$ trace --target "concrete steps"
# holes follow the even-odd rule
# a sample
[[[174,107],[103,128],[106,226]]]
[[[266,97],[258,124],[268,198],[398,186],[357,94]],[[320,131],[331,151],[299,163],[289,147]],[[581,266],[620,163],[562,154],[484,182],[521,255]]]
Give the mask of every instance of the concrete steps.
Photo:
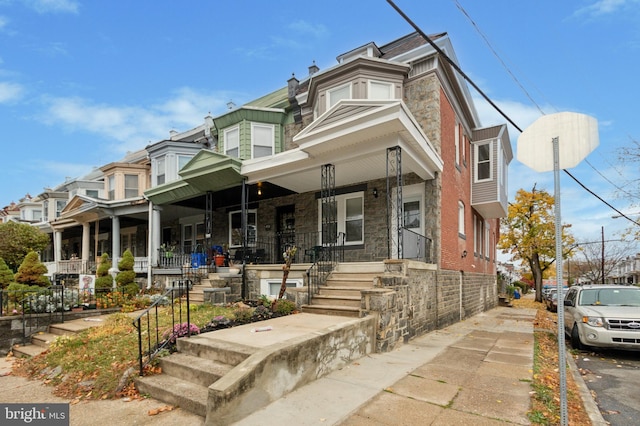
[[[339,264],[327,279],[325,285],[319,287],[318,294],[314,295],[310,304],[302,306],[302,312],[330,315],[336,315],[354,317],[360,317],[361,295],[362,290],[373,288],[374,278],[384,273],[384,264],[380,262],[360,262]]]
[[[205,334],[177,340],[178,352],[159,359],[163,374],[140,377],[136,379],[135,384],[140,393],[147,394],[154,398],[180,407],[195,414],[205,417],[207,407],[208,387],[214,383],[255,352],[255,348],[251,348],[243,345],[216,340]]]

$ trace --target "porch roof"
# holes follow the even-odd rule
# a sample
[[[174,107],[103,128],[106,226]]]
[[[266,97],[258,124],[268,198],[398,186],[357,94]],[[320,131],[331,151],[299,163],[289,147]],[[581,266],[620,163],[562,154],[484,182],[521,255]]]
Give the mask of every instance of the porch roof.
[[[273,156],[245,161],[242,166],[242,175],[246,176],[249,184],[266,181],[299,193],[317,190],[320,184],[320,167],[325,164],[335,164],[336,187],[386,177],[387,163],[386,156],[387,148],[401,146],[403,173],[413,172],[424,179],[433,179],[436,172],[442,171],[443,161],[403,102],[398,100],[370,100],[358,99],[340,101],[292,139],[299,147]]]
[[[223,155],[210,150],[202,150],[188,162],[179,173],[181,179],[157,186],[145,191],[145,196],[155,204],[159,205],[178,202],[199,196],[209,191],[216,192],[240,185],[243,179],[240,173],[241,160]]]

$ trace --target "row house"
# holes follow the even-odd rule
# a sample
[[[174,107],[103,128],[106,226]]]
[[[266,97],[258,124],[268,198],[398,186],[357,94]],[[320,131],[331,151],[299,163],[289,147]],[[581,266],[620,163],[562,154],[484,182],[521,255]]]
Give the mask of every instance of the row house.
[[[203,124],[187,132],[175,133],[118,162],[101,167],[92,178],[66,183],[67,197],[59,196],[59,189],[43,194],[42,201],[49,200],[47,223],[52,234],[52,248],[48,256],[57,265],[75,255],[84,269],[106,251],[116,261],[126,248],[136,256],[136,270],[153,282],[184,273],[184,268],[216,267],[219,250],[243,265],[242,297],[271,293],[272,283],[287,248],[298,247],[294,262],[306,271],[321,262],[335,264],[410,260],[433,272],[436,281],[434,297],[447,304],[448,315],[440,325],[493,306],[496,302],[496,244],[499,238],[499,219],[507,215],[507,170],[513,155],[506,125],[482,127],[466,83],[443,57],[417,32],[381,46],[372,42],[338,56],[336,65],[321,71],[314,63],[305,78],[291,77],[284,87],[246,104],[231,107],[219,116],[205,118]],[[446,33],[429,36],[442,52],[457,63],[452,43]],[[302,274],[294,275],[294,286],[309,284]],[[66,205],[58,212],[58,200],[65,199]],[[465,302],[474,305],[462,313]]]
[[[618,263],[612,270],[609,277],[614,284],[627,284],[638,285],[640,282],[640,253],[633,256],[629,256]]]

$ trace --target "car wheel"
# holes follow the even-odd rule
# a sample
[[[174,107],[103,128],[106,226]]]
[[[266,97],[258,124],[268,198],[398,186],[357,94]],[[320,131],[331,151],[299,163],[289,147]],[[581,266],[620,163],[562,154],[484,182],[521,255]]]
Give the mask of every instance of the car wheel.
[[[571,346],[575,349],[580,350],[584,348],[584,346],[580,341],[578,329],[576,324],[574,324],[572,329],[571,332]]]

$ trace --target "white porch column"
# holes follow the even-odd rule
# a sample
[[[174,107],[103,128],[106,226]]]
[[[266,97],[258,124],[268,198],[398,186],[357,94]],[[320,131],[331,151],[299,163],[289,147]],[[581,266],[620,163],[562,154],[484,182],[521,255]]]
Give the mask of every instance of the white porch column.
[[[158,250],[161,244],[161,207],[157,206],[153,206],[152,215],[152,223],[151,238],[153,246],[152,252],[153,260],[153,265],[158,265],[159,261],[159,255]]]
[[[113,267],[117,269],[117,264],[121,254],[120,251],[121,250],[120,245],[120,224],[118,216],[111,216],[112,224],[112,259]]]
[[[54,261],[57,263],[61,261],[62,259],[62,235],[61,231],[54,231]]]
[[[90,251],[90,223],[82,223],[82,237],[81,258],[84,264],[89,261]]]

